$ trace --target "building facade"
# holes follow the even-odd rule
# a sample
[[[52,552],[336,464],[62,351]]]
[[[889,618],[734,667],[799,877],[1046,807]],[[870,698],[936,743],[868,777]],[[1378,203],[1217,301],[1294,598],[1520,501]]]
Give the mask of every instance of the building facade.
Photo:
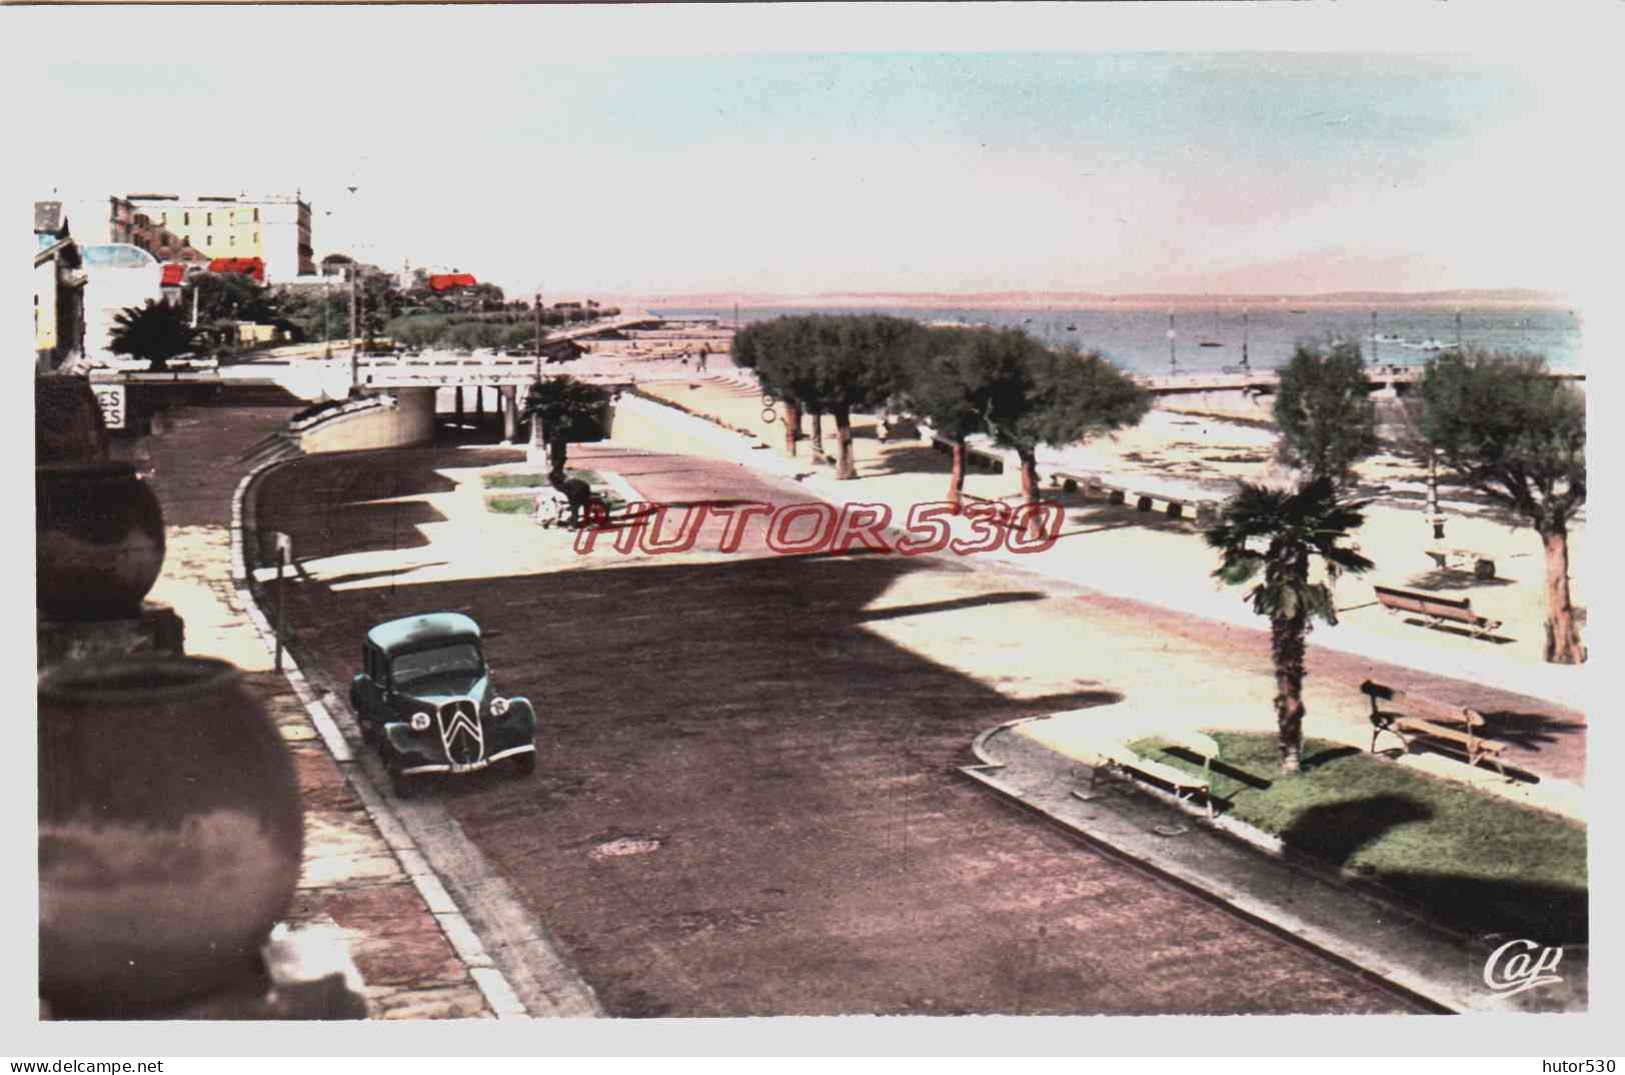
[[[160,223],[158,219],[143,210],[137,209],[130,201],[115,196],[110,199],[111,205],[107,242],[134,245],[150,253],[161,262],[168,264],[206,264],[210,259],[208,255],[194,246],[181,234]]]
[[[33,303],[36,359],[36,373],[49,373],[74,365],[83,353],[85,330],[85,290],[86,278],[78,245],[70,235],[60,202],[35,202],[35,248],[33,266]]]
[[[148,250],[161,260],[193,260],[180,254],[188,249],[197,252],[199,260],[260,258],[267,282],[287,281],[317,273],[311,238],[311,207],[297,196],[188,196],[168,194],[135,194],[113,200],[111,234],[113,242],[127,242]]]

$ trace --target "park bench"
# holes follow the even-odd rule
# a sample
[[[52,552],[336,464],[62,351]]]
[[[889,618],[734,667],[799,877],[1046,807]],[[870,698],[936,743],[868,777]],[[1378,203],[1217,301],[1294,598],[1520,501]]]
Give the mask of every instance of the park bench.
[[[1485,738],[1479,731],[1485,724],[1483,716],[1473,708],[1452,705],[1368,680],[1361,684],[1361,691],[1370,698],[1373,733],[1371,749],[1374,753],[1379,736],[1385,731],[1400,739],[1408,753],[1412,742],[1421,737],[1455,743],[1470,765],[1476,767],[1481,759],[1489,759],[1502,776],[1506,775],[1499,756],[1506,744]],[[1382,709],[1379,702],[1405,706],[1405,713]]]
[[[1502,625],[1502,621],[1490,619],[1474,612],[1469,598],[1452,598],[1430,593],[1376,585],[1374,589],[1378,602],[1389,612],[1399,614],[1409,613],[1425,617],[1428,627],[1440,627],[1453,623],[1467,627],[1475,638],[1484,638]]]
[[[1051,484],[1068,492],[1082,490],[1086,496],[1102,496],[1112,505],[1124,505],[1132,500],[1137,510],[1150,512],[1158,500],[1164,504],[1166,514],[1171,518],[1187,517],[1187,511],[1193,516],[1198,526],[1207,526],[1217,518],[1218,506],[1216,501],[1175,496],[1164,493],[1144,492],[1108,483],[1096,477],[1055,471],[1050,474]]]
[[[1090,793],[1078,797],[1090,799],[1100,769],[1106,765],[1146,776],[1171,787],[1179,800],[1184,801],[1192,794],[1201,791],[1208,818],[1215,816],[1211,796],[1211,763],[1220,750],[1212,737],[1193,732],[1174,732],[1160,731],[1157,736],[1204,759],[1204,771],[1200,776],[1148,758],[1136,752],[1125,741],[1100,747],[1100,758],[1105,764],[1094,769],[1091,776]]]
[[[1482,579],[1494,579],[1496,574],[1496,564],[1491,556],[1469,550],[1433,547],[1425,550],[1426,554],[1433,559],[1439,568],[1466,571],[1469,567],[1475,576]]]

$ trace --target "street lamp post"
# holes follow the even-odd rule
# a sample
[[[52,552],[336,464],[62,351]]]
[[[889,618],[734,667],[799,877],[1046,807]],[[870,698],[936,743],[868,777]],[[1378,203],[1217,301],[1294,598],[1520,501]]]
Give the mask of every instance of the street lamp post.
[[[539,383],[542,373],[542,325],[543,293],[539,288],[535,294],[534,307],[535,331],[535,378]]]
[[[356,279],[357,265],[353,260],[350,267],[350,303],[349,332],[350,368],[352,393],[359,384],[359,360],[356,341],[357,321]]]
[[[354,237],[349,268],[350,306],[350,325],[349,336],[351,392],[353,396],[360,383],[359,376],[359,358],[357,344],[358,310],[356,280],[360,263],[357,257],[359,250],[359,237]],[[357,184],[346,187],[352,195],[356,195],[359,188]],[[352,202],[352,208],[357,204]]]

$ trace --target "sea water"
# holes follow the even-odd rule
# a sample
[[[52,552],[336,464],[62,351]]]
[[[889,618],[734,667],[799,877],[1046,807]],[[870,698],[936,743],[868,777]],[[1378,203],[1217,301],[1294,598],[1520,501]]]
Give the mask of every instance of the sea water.
[[[1018,328],[1051,346],[1098,350],[1121,368],[1141,374],[1211,371],[1242,365],[1244,349],[1249,367],[1271,368],[1286,364],[1299,341],[1357,340],[1368,362],[1416,366],[1441,353],[1437,346],[1459,344],[1499,351],[1530,351],[1544,356],[1553,370],[1583,370],[1579,312],[1562,306],[1513,306],[1455,307],[1408,305],[1381,307],[1314,304],[1294,306],[1271,301],[1255,306],[1154,306],[1067,308],[1025,308],[770,307],[740,308],[741,325],[792,313],[864,313],[909,317],[927,323],[951,323]],[[670,317],[713,317],[732,325],[735,312],[731,309],[660,308],[651,312]]]

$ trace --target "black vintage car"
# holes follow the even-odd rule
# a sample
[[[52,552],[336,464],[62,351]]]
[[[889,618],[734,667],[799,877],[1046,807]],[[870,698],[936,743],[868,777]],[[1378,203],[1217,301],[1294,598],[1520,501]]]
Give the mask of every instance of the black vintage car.
[[[393,620],[371,628],[363,647],[363,671],[352,680],[351,700],[364,740],[379,750],[397,797],[409,798],[428,774],[474,772],[503,762],[518,776],[535,771],[536,713],[527,698],[501,698],[492,693],[478,625],[467,615],[442,612]]]

